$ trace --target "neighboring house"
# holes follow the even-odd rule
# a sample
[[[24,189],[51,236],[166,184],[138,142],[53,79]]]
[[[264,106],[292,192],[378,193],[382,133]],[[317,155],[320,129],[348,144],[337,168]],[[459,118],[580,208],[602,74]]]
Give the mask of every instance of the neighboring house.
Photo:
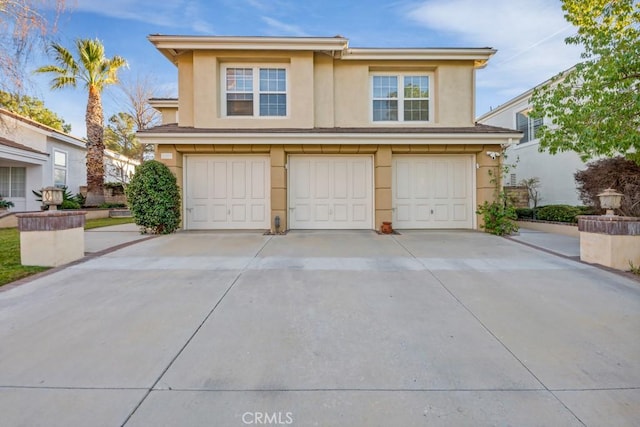
[[[41,202],[37,201],[31,190],[40,191],[44,186],[66,186],[72,194],[79,193],[79,186],[86,185],[85,148],[84,141],[4,109],[0,109],[0,195],[16,204],[10,211],[33,211],[40,210]]]
[[[15,206],[9,211],[40,211],[41,202],[37,201],[31,190],[39,191],[44,187],[50,186],[67,187],[71,194],[79,194],[81,186],[86,186],[86,152],[85,141],[54,129],[4,109],[0,109],[0,194],[4,199],[12,201]],[[125,177],[126,181],[138,162],[108,151],[105,151],[105,182],[110,180],[123,182],[115,177]]]
[[[514,98],[479,117],[476,121],[488,125],[514,128],[524,133],[522,138],[518,140],[506,150],[507,163],[517,164],[505,178],[505,185],[510,186],[518,185],[522,180],[537,177],[541,180],[539,190],[541,198],[538,205],[559,204],[578,205],[582,204],[579,198],[574,177],[575,172],[586,168],[585,164],[575,152],[562,152],[552,155],[547,152],[539,152],[539,141],[537,137],[537,131],[543,123],[542,119],[532,119],[528,113],[531,109],[530,101],[534,88]],[[537,87],[546,85],[548,81]]]
[[[274,229],[278,217],[281,229],[379,229],[383,221],[392,221],[394,228],[478,228],[477,206],[495,195],[488,171],[500,161],[489,155],[522,135],[514,130],[474,124],[475,74],[496,51],[490,48],[351,48],[343,37],[214,37],[151,35],[149,39],[178,69],[179,99],[154,99],[151,104],[163,114],[163,125],[137,133],[143,143],[157,144],[156,157],[175,173],[183,192],[183,227],[187,229]]]
[[[140,161],[132,159],[114,151],[105,148],[104,153],[105,176],[104,178],[105,182],[116,182],[125,184],[129,182],[135,171],[136,166],[140,165]]]

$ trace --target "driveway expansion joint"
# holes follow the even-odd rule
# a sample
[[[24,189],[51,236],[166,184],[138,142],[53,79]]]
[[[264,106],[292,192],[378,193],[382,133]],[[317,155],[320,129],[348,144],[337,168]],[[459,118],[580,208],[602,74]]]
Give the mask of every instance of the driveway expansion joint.
[[[250,263],[247,263],[242,270],[241,269],[231,283],[209,312],[173,358],[161,373],[154,383],[147,390],[145,394],[140,401],[134,408],[126,418],[122,424],[124,427],[141,406],[156,387],[170,368],[180,356],[202,328],[237,282],[247,268]],[[255,254],[253,258],[257,257],[274,236],[270,236]],[[168,391],[173,389],[167,384]]]

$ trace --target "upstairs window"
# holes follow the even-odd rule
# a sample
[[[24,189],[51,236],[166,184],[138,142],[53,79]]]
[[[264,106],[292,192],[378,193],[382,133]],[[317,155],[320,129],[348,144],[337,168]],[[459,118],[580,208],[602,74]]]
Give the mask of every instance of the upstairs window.
[[[272,117],[283,117],[287,115],[287,68],[251,67],[226,67],[225,72],[225,112],[227,116]]]
[[[427,122],[431,120],[430,76],[422,74],[382,74],[372,76],[372,121],[377,122]]]
[[[522,112],[516,113],[516,129],[524,134],[519,143],[523,143],[531,141],[537,139],[537,135],[538,129],[542,126],[543,122],[543,118],[538,118],[534,119],[529,116],[527,110]]]

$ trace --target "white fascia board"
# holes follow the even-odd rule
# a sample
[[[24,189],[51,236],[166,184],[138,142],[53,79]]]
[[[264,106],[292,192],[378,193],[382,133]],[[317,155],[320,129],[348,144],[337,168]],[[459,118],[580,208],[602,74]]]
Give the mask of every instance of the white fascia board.
[[[443,141],[450,145],[463,144],[467,145],[492,143],[503,144],[510,144],[513,139],[520,140],[521,134],[517,132],[511,133],[485,133],[471,134],[449,133],[419,134],[412,133],[374,134],[347,133],[339,134],[315,133],[254,133],[250,134],[226,133],[207,134],[203,133],[183,133],[179,134],[153,133],[138,134],[139,139],[146,144],[236,144],[240,145],[259,144],[271,144],[298,145],[307,143],[314,144],[340,144],[344,145],[371,144],[380,144],[382,140],[384,144],[392,145],[407,144],[428,144]]]
[[[492,55],[498,51],[491,48],[396,48],[392,49],[370,48],[349,48],[342,55],[342,60],[426,60],[436,61],[437,60],[468,60],[475,61],[477,67],[483,67]]]
[[[154,108],[174,108],[178,109],[179,103],[178,99],[149,99],[149,105]]]
[[[60,133],[56,132],[52,132],[47,135],[57,142],[61,142],[69,144],[82,149],[86,149],[86,144],[84,141],[80,140],[75,137]]]
[[[349,41],[345,38],[329,37],[241,37],[211,36],[186,36],[152,35],[147,38],[160,50],[250,50],[283,50],[294,51],[298,50],[305,51],[341,51],[347,47]]]
[[[8,160],[27,163],[31,164],[42,165],[46,163],[49,159],[49,155],[42,153],[37,153],[13,147],[9,147],[0,145],[0,159]]]

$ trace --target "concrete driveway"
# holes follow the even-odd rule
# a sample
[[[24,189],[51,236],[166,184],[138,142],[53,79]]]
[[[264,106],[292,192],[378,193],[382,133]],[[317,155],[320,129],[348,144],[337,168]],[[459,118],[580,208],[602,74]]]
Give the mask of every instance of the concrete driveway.
[[[292,232],[285,236],[265,236],[255,233],[184,233],[147,240],[0,293],[0,424],[10,426],[219,426],[267,425],[334,426],[513,425],[524,426],[637,425],[640,413],[640,284],[630,279],[493,236],[474,232],[407,232],[394,236],[380,236],[370,232]]]

